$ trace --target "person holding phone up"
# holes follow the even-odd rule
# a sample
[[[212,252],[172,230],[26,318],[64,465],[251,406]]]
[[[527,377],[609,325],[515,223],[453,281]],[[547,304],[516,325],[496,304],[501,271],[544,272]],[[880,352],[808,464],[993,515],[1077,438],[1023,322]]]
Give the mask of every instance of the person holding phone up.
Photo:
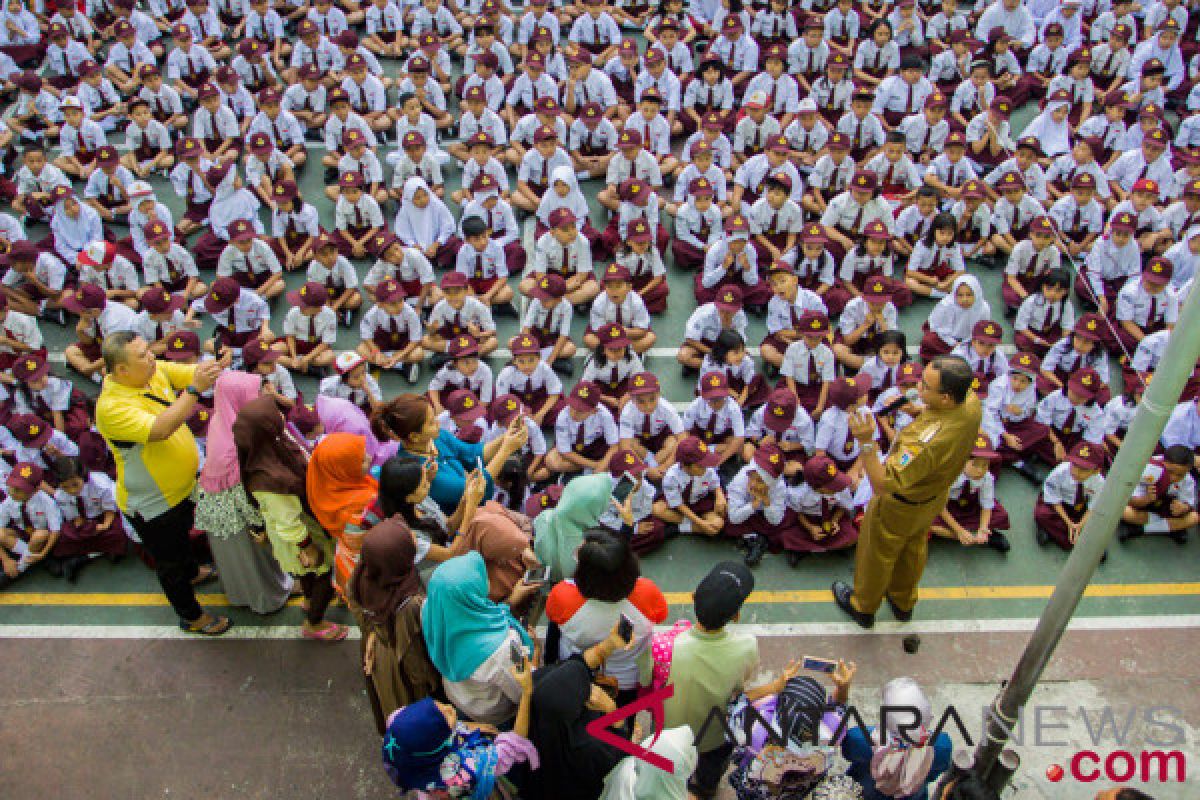
[[[926,365],[917,389],[924,409],[898,434],[885,460],[878,457],[875,444],[876,424],[873,414],[861,409],[849,419],[850,432],[863,448],[860,462],[874,492],[862,522],[856,554],[854,586],[836,580],[831,588],[837,605],[863,628],[873,627],[875,612],[886,597],[896,619],[908,622],[918,598],[917,588],[926,562],[929,525],[945,507],[949,491],[969,457],[980,429],[983,408],[971,386],[975,376],[965,360],[957,356],[938,356]]]

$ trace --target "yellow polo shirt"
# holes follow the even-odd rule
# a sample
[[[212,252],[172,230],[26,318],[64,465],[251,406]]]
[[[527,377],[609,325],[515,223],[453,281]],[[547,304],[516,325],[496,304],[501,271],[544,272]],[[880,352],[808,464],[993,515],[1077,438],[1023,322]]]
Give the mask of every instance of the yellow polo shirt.
[[[124,513],[152,520],[191,496],[196,481],[199,461],[197,445],[189,427],[184,423],[166,440],[150,441],[150,433],[156,417],[176,401],[179,392],[192,382],[195,366],[158,361],[156,371],[147,387],[131,389],[106,377],[96,404],[96,426],[114,455],[117,469],[117,502]]]

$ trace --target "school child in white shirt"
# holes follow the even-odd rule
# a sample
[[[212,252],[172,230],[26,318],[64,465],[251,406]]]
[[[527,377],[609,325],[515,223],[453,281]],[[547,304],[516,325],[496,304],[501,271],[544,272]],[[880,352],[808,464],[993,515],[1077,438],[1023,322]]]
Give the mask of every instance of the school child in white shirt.
[[[588,474],[606,469],[610,458],[619,441],[619,433],[614,418],[608,407],[601,402],[601,391],[597,385],[586,381],[580,381],[567,397],[565,406],[555,420],[555,447],[547,454],[546,465],[553,475],[579,473]]]
[[[676,462],[666,472],[662,480],[662,497],[654,503],[653,514],[679,533],[697,533],[711,537],[720,533],[726,524],[727,503],[716,468],[720,463],[720,454],[695,435],[684,435],[676,449]]]
[[[374,291],[376,304],[366,311],[360,323],[359,333],[361,340],[355,351],[373,366],[383,369],[401,369],[403,364],[407,366],[406,376],[410,383],[416,382],[425,353],[421,346],[422,336],[422,327],[420,317],[405,301],[405,291],[395,279],[388,278],[377,284]]]
[[[339,354],[334,361],[335,373],[321,380],[317,394],[349,400],[368,416],[384,401],[377,380],[368,371],[368,362],[358,353],[348,351]]]
[[[523,333],[510,340],[509,347],[512,357],[512,362],[502,368],[496,377],[495,391],[498,396],[513,395],[525,406],[526,412],[539,428],[556,419],[564,404],[562,382],[552,368],[541,356],[541,348],[537,340],[529,334]]]
[[[952,485],[946,506],[929,530],[932,535],[955,540],[966,546],[983,545],[1005,554],[1012,547],[1004,532],[1010,528],[1009,514],[995,495],[995,476],[991,471],[992,465],[999,457],[986,436],[980,435],[962,472]]]

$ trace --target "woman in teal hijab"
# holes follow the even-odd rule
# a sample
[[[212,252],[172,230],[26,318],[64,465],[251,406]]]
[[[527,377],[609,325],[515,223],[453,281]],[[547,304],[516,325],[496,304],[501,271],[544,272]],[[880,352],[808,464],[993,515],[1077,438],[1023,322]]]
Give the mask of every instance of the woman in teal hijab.
[[[488,581],[484,558],[476,551],[446,560],[433,571],[427,587],[427,598],[422,610],[422,626],[431,660],[445,680],[459,682],[469,679],[484,661],[494,654],[508,639],[511,631],[515,631],[531,654],[532,643],[527,633],[505,604],[492,601],[488,598]]]
[[[550,583],[557,582],[573,575],[576,567],[575,554],[582,542],[584,531],[595,526],[612,499],[612,479],[606,472],[576,477],[567,484],[556,507],[539,513],[534,522],[535,539],[534,550],[541,563],[550,568]]]

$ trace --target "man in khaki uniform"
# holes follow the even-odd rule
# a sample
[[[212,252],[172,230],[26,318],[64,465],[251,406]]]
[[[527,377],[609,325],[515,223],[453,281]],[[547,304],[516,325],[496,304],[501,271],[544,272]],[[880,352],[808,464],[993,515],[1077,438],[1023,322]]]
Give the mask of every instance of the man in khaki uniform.
[[[956,355],[935,358],[924,370],[918,391],[925,408],[897,437],[886,460],[880,463],[874,440],[876,425],[873,415],[864,410],[850,419],[850,430],[862,447],[861,463],[874,491],[859,532],[853,588],[838,580],[832,586],[836,604],[864,628],[872,627],[876,610],[886,598],[897,620],[909,621],[918,598],[918,585],[926,563],[928,532],[933,520],[945,507],[950,488],[968,460],[981,425],[982,406],[972,388],[973,374],[967,362]]]

